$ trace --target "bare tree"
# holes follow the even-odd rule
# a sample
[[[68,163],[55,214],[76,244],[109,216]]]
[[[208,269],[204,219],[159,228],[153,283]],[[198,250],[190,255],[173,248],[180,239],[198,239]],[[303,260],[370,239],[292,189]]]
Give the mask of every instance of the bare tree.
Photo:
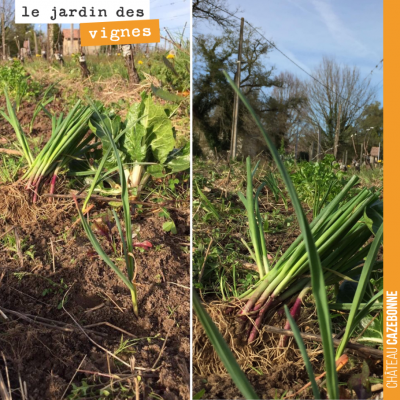
[[[358,68],[338,64],[334,59],[328,58],[324,58],[313,74],[314,78],[307,85],[308,109],[307,115],[310,123],[315,127],[315,132],[320,128],[323,138],[323,144],[325,148],[333,148],[336,132],[338,132],[340,138],[344,138],[345,134],[350,132],[351,128],[362,113],[364,108],[371,103],[374,98],[374,92],[370,85],[370,79],[363,79]],[[341,108],[340,118],[337,117]],[[336,126],[340,120],[340,127]]]
[[[13,3],[15,2],[12,0],[1,0],[0,10],[1,16],[1,21],[2,43],[2,59],[5,60],[6,58],[6,27],[8,27],[10,23],[13,19],[14,11]]]
[[[224,28],[237,26],[238,22],[234,16],[240,11],[240,9],[230,10],[227,5],[227,0],[193,0],[192,13],[194,20],[205,20],[208,22],[215,23],[219,25]]]
[[[278,104],[285,105],[284,110],[281,110],[277,117],[277,123],[281,125],[281,129],[284,133],[290,143],[295,143],[302,131],[306,123],[306,113],[307,95],[305,86],[303,82],[293,74],[289,72],[283,72],[276,76],[276,80],[282,82],[281,86],[274,86],[271,97],[275,99]]]

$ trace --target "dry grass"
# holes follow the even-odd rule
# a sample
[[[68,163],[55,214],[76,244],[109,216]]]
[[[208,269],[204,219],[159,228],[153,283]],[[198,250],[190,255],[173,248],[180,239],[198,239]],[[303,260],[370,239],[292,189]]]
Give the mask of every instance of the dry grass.
[[[244,342],[235,334],[235,318],[224,314],[226,304],[219,302],[212,302],[204,306],[231,349],[243,371],[248,372],[255,369],[264,375],[269,375],[281,365],[293,365],[300,369],[305,368],[300,352],[291,337],[287,348],[278,348],[279,336],[262,330],[257,341],[250,345]],[[195,372],[199,376],[225,375],[226,371],[208,339],[198,319],[194,315],[193,328],[193,361]],[[299,329],[318,334],[316,312],[310,309],[304,309],[298,321]],[[315,372],[323,371],[323,365],[317,358],[322,352],[322,344],[306,343],[309,357],[314,367]],[[275,312],[271,317],[266,319],[265,324],[277,326],[278,318]],[[284,318],[280,322],[284,325]]]
[[[71,201],[61,200],[51,200],[44,198],[38,201],[38,203],[32,204],[29,194],[25,189],[24,185],[20,182],[16,182],[17,183],[3,185],[0,192],[0,218],[8,225],[23,227],[36,224],[40,220],[54,218],[54,216],[67,211],[73,205]]]

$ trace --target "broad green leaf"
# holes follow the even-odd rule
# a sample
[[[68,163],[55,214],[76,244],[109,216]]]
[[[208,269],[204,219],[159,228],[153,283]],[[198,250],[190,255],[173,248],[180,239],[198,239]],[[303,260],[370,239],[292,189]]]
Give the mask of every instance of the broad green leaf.
[[[171,93],[160,88],[156,87],[152,84],[151,89],[155,96],[160,98],[164,100],[176,103],[179,103],[186,99],[184,98],[186,97],[179,96],[175,94]]]
[[[169,170],[173,173],[184,171],[190,168],[190,144],[188,141],[183,148],[175,152],[167,158],[171,160],[169,162],[167,159],[167,166]]]
[[[172,221],[168,221],[163,224],[163,230],[166,232],[171,232],[173,234],[177,234],[177,230],[174,222]]]
[[[109,150],[113,147],[110,142],[110,134],[112,139],[116,139],[121,129],[121,121],[120,117],[115,117],[113,121],[108,115],[104,114],[99,114],[88,123],[93,133],[101,140],[102,146],[103,154],[109,154],[107,158],[103,163],[103,166],[107,169],[117,166],[117,160],[114,152]],[[125,163],[126,155],[120,148],[119,143],[113,143],[116,147],[117,145],[119,158]]]
[[[159,164],[155,164],[157,165],[152,165],[148,166],[146,171],[151,175],[156,178],[160,178],[164,176],[164,166]]]
[[[164,163],[170,153],[174,148],[176,140],[175,139],[171,121],[166,114],[163,107],[154,103],[150,95],[143,100],[145,106],[144,111],[144,117],[141,121],[141,123],[146,129],[147,133],[148,143],[151,147],[153,155],[157,162]]]
[[[136,162],[134,161],[142,162],[146,161],[148,153],[149,146],[147,142],[147,132],[145,127],[138,122],[131,127],[132,128],[127,129],[126,133],[124,137],[124,148],[129,157],[131,162]],[[129,124],[129,119],[126,123]]]

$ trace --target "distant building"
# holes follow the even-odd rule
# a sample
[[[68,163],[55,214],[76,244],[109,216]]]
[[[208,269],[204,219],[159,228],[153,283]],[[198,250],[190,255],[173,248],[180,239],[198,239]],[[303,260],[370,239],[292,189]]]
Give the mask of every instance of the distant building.
[[[29,50],[29,46],[30,44],[28,40],[25,40],[23,43],[23,45],[20,51],[20,55],[26,57]]]
[[[71,29],[63,29],[63,34],[64,38],[63,45],[63,55],[71,55]],[[72,53],[78,53],[80,49],[80,29],[73,29],[73,44]],[[88,55],[97,54],[100,50],[100,46],[92,46],[88,47],[83,48],[84,53]]]
[[[375,163],[379,160],[380,154],[380,148],[378,147],[372,147],[370,153],[370,161],[371,163]]]

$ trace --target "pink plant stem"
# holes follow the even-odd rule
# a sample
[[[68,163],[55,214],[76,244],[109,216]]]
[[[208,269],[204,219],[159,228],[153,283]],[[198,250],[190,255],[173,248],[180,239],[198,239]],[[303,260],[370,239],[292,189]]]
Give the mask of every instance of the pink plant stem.
[[[36,182],[34,182],[33,186],[31,188],[33,191],[33,197],[32,202],[35,203],[37,202],[39,187],[40,183],[42,179],[42,176],[40,176]]]
[[[249,333],[248,340],[248,344],[250,344],[257,339],[259,333],[259,329],[266,312],[270,309],[271,306],[274,301],[274,297],[275,296],[271,295],[267,302],[260,308],[259,306],[259,313],[252,326]],[[256,305],[255,310],[257,306],[258,305]]]
[[[297,298],[293,307],[291,308],[290,313],[296,322],[299,316],[300,316],[301,306],[302,303],[300,298]],[[278,347],[286,347],[288,342],[289,336],[285,335],[281,335]],[[287,320],[284,327],[285,331],[290,329],[290,325],[289,320]]]
[[[56,193],[55,192],[55,186],[57,178],[57,174],[55,172],[51,179],[50,185],[50,189],[49,193],[52,194]],[[53,200],[50,196],[49,201],[50,202],[54,201]]]
[[[305,296],[311,288],[309,284],[301,291],[296,299],[294,304],[290,311],[290,313],[294,320],[297,322],[301,312],[301,308],[302,302]],[[278,347],[286,347],[288,343],[289,337],[286,335],[281,335]],[[289,320],[287,320],[284,327],[285,331],[290,329],[290,325]]]

